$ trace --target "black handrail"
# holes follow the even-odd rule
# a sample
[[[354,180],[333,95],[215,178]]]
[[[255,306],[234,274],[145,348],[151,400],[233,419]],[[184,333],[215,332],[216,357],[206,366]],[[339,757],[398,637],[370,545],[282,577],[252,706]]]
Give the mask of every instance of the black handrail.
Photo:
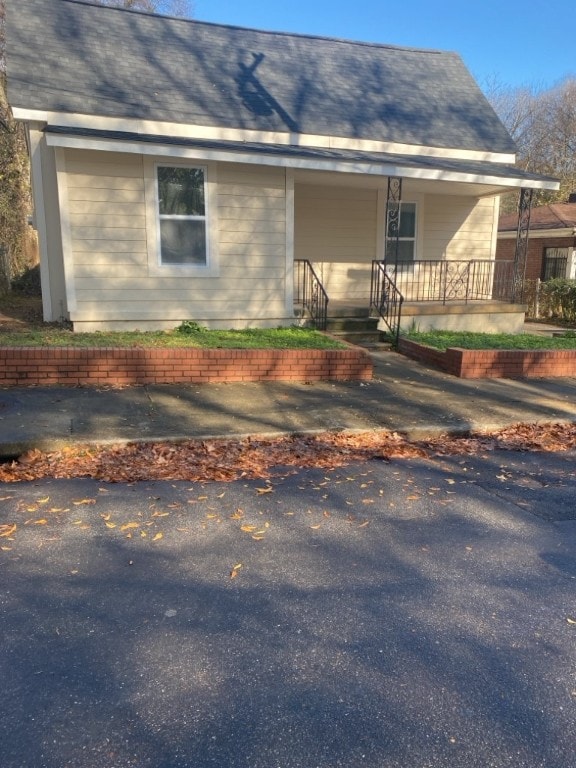
[[[309,261],[297,258],[294,262],[294,303],[307,310],[315,328],[325,331],[327,324],[328,296],[321,282]]]
[[[374,310],[382,319],[388,328],[392,336],[394,346],[397,346],[400,330],[401,314],[404,297],[397,287],[393,279],[394,273],[389,273],[383,261],[372,260],[372,268],[370,302],[370,311]]]

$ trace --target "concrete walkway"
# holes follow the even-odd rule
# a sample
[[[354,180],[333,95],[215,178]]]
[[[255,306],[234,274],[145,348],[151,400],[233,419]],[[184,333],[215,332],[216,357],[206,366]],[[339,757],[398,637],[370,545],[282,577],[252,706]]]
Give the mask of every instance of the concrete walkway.
[[[576,378],[541,380],[461,380],[424,366],[389,350],[372,351],[375,367],[373,381],[366,383],[325,383],[308,385],[291,383],[217,384],[182,386],[161,385],[112,389],[62,388],[15,388],[0,390],[0,458],[12,457],[32,448],[47,450],[75,443],[105,443],[131,441],[239,436],[334,430],[364,430],[385,429],[405,433],[412,437],[495,428],[521,422],[576,421]]]

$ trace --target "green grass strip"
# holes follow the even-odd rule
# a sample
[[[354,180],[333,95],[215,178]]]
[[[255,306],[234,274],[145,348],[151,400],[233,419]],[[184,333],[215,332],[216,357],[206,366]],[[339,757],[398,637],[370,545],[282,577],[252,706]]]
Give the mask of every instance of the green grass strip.
[[[576,333],[567,331],[565,336],[544,336],[524,333],[518,334],[499,334],[447,331],[431,331],[427,332],[412,332],[405,334],[405,337],[413,341],[440,349],[445,350],[450,347],[456,347],[468,349],[515,349],[530,350],[553,349],[576,349]]]
[[[110,332],[76,333],[57,326],[46,327],[24,331],[0,331],[0,346],[45,347],[161,347],[189,347],[246,349],[250,348],[311,349],[343,349],[346,345],[317,331],[298,327],[267,329],[223,330],[192,329],[182,332],[178,330],[150,332]]]

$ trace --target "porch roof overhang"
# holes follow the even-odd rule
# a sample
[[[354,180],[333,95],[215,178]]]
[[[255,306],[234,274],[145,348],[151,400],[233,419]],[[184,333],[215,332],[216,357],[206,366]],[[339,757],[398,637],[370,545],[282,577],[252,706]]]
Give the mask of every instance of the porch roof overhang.
[[[44,129],[48,146],[144,154],[170,158],[192,159],[206,161],[231,162],[283,167],[304,170],[386,177],[395,176],[416,180],[484,185],[491,188],[491,195],[519,188],[558,190],[559,182],[551,177],[529,173],[515,167],[494,162],[375,152],[302,146],[187,138],[116,131],[48,125]]]

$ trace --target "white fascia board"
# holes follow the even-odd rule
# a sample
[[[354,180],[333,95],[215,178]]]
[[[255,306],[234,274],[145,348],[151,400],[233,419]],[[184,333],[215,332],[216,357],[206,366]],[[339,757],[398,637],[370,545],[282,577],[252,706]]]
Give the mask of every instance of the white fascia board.
[[[49,146],[113,152],[121,152],[214,162],[231,162],[299,169],[328,171],[332,172],[384,176],[398,176],[406,178],[492,185],[504,190],[525,187],[536,189],[556,190],[559,186],[559,182],[547,181],[535,181],[516,178],[504,178],[496,176],[438,169],[404,167],[400,164],[392,164],[337,160],[330,160],[319,158],[299,158],[257,153],[200,148],[195,148],[140,142],[72,136],[46,133],[46,139]]]
[[[148,135],[167,135],[177,138],[191,138],[221,141],[233,141],[335,149],[423,156],[511,164],[515,163],[515,154],[417,145],[383,141],[333,136],[252,130],[144,120],[31,110],[14,107],[13,114],[16,119],[26,121],[39,121],[63,127],[116,131]]]

